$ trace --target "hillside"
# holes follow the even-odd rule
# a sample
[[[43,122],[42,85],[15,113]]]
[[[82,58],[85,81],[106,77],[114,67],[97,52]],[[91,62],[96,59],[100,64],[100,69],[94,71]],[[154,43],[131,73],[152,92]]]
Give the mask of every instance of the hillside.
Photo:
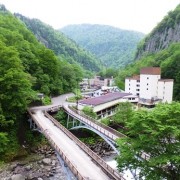
[[[180,42],[180,5],[178,5],[174,11],[170,11],[167,16],[165,16],[163,20],[157,25],[149,35],[145,37],[138,46],[138,47],[136,55],[136,59],[137,59],[141,58],[144,54],[149,53],[154,53],[169,47],[173,42]]]
[[[77,63],[81,65],[84,69],[91,71],[99,71],[101,66],[97,58],[90,53],[79,47],[77,44],[62,33],[56,30],[55,30],[50,26],[44,23],[37,19],[30,19],[20,14],[15,14],[16,18],[17,17],[24,22],[28,29],[33,32],[37,39],[42,43],[48,48],[54,51],[57,56],[61,59],[65,59],[66,60],[70,63]]]
[[[34,101],[38,100],[37,93],[44,93],[45,97],[43,100],[45,103],[49,102],[48,96],[58,95],[63,93],[70,92],[77,87],[77,85],[81,80],[83,76],[83,70],[77,65],[68,63],[64,60],[59,60],[52,50],[48,49],[36,39],[32,32],[28,30],[24,23],[8,12],[4,6],[0,4],[0,165],[2,160],[10,160],[19,155],[23,155],[24,151],[25,151],[19,143],[17,135],[18,133],[22,142],[25,137],[22,124],[27,121],[28,117],[25,117],[25,112],[27,111],[27,107]]]
[[[155,67],[161,67],[162,73],[162,78],[174,79],[174,91],[173,99],[176,100],[180,101],[180,45],[180,4],[176,9],[168,14],[154,29],[139,45],[137,53],[136,58],[139,58],[135,62],[129,65],[123,70],[121,71],[116,79],[116,83],[122,88],[123,88],[124,82],[125,77],[130,76],[139,72],[142,67],[154,66]]]
[[[105,25],[98,25],[83,24],[79,25],[69,25],[59,30],[75,41],[82,47],[94,54],[99,58],[104,66],[109,67],[117,68],[119,67],[123,67],[132,62],[134,58],[134,54],[138,43],[144,36],[142,33],[131,31],[124,30]]]

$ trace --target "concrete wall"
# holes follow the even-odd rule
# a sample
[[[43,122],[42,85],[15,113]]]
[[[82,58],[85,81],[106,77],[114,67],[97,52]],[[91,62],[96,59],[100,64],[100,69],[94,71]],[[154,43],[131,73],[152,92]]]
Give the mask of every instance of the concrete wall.
[[[166,102],[170,103],[172,102],[173,88],[173,81],[159,81],[158,84],[158,98],[162,99],[162,102]]]
[[[125,92],[130,93],[132,93],[134,95],[139,95],[140,91],[140,82],[136,81],[138,80],[132,79],[127,79],[129,78],[125,79]]]
[[[152,97],[157,97],[158,95],[158,80],[160,79],[160,75],[149,75],[141,74],[140,77],[140,98],[149,99],[154,98]]]

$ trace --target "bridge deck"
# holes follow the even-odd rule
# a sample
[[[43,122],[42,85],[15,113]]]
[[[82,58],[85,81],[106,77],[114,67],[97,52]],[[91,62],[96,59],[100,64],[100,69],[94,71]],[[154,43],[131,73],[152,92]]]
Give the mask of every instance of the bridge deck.
[[[42,112],[43,111],[37,111],[33,116],[38,122],[40,124],[43,131],[48,134],[52,141],[56,142],[57,147],[58,147],[65,153],[68,158],[75,166],[83,177],[86,177],[92,180],[106,180],[110,179],[102,170],[99,166],[97,166],[87,154],[72,140],[63,132],[58,128],[47,118],[46,118]]]

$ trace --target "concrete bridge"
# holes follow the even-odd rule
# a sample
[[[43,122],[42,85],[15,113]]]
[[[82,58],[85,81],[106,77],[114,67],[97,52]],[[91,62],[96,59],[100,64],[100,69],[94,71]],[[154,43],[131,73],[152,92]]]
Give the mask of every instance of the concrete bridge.
[[[62,105],[53,105],[53,106],[37,108],[33,108],[28,111],[32,120],[36,125],[40,132],[47,138],[49,142],[62,158],[67,165],[71,170],[76,177],[81,180],[105,180],[114,179],[119,180],[124,179],[122,175],[117,171],[112,168],[108,165],[97,155],[83,143],[51,116],[46,111],[54,111],[60,108]],[[106,129],[104,129],[96,124],[90,120],[88,120],[81,116],[77,114],[66,105],[62,106],[66,112],[70,115],[75,117],[79,119],[85,123],[91,125],[95,129],[102,133],[113,142],[116,138],[120,137],[116,133],[110,132]]]

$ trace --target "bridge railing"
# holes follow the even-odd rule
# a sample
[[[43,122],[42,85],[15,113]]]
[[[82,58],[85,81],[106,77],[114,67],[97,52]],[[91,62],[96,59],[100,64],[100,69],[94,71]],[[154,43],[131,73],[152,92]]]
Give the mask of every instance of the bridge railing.
[[[63,126],[55,119],[50,115],[46,112],[45,111],[45,116],[49,119],[59,128],[71,139],[79,146],[94,160],[107,172],[114,178],[117,180],[125,180],[119,172],[112,168],[101,158],[96,154],[88,147],[75,136],[68,130]]]
[[[73,113],[69,111],[73,111],[76,114],[82,116],[80,117],[84,117],[84,118],[89,120],[90,122],[94,123],[104,129],[120,138],[123,137],[127,137],[127,136],[121,133],[110,127],[105,125],[90,117],[80,112],[71,106],[67,106],[69,107],[67,109],[64,105],[63,107],[64,109],[71,114]],[[141,156],[141,158],[145,160],[149,160],[150,158],[150,157],[147,153],[143,152]],[[109,133],[107,134],[103,131],[102,130],[97,128],[100,132],[104,133],[104,134],[109,136]]]
[[[68,110],[70,110],[77,114],[77,115],[81,115],[80,116],[85,118],[86,119],[87,119],[92,122],[96,124],[100,127],[106,130],[111,133],[120,138],[122,137],[126,137],[127,136],[123,134],[110,127],[105,125],[90,117],[78,111],[71,106],[67,106],[69,107],[67,109],[64,105],[63,107],[67,112],[72,113]]]
[[[40,129],[44,135],[48,140],[50,142],[51,146],[55,148],[58,153],[60,154],[64,161],[73,173],[78,179],[79,180],[87,180],[87,178],[83,177],[75,166],[68,158],[64,152],[60,149],[50,137],[48,134],[48,132],[46,132],[38,122],[31,112],[28,110],[29,113],[31,117],[36,124]]]

